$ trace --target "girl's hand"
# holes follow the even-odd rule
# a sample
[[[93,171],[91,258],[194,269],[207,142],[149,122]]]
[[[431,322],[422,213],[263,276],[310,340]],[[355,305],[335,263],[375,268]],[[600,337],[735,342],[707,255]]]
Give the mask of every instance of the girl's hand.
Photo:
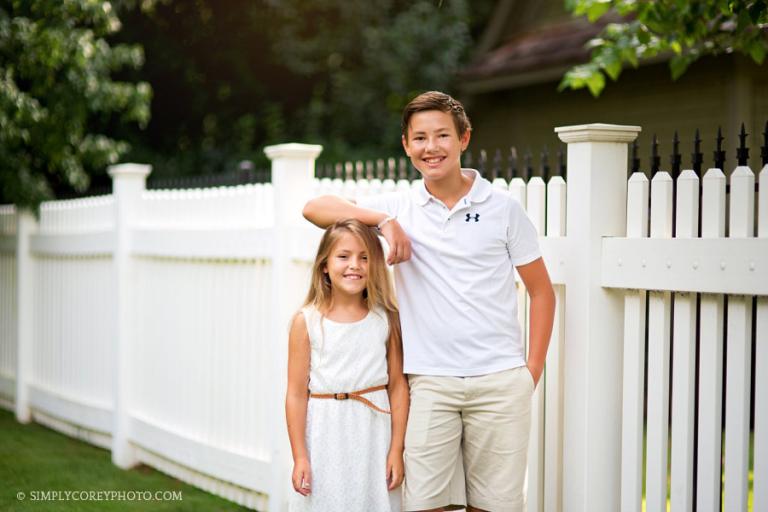
[[[396,452],[390,451],[387,458],[386,469],[386,477],[388,486],[388,490],[392,491],[402,484],[404,477],[404,466],[402,452]]]
[[[294,490],[304,496],[311,494],[311,471],[309,461],[306,459],[298,459],[294,464],[292,476],[292,482]]]

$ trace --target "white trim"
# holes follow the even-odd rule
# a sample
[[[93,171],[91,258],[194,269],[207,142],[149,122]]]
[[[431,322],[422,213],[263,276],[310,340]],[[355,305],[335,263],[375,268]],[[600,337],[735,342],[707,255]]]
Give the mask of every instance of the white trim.
[[[601,285],[610,288],[623,288],[627,289],[755,295],[768,295],[768,265],[760,255],[768,254],[768,239],[749,238],[691,239],[603,238],[603,261]]]
[[[30,249],[33,254],[40,255],[63,256],[97,256],[110,255],[114,252],[115,240],[115,231],[104,231],[84,233],[50,234],[35,234],[30,236]]]
[[[112,419],[112,407],[106,404],[87,402],[78,398],[44,388],[37,384],[29,385],[29,402],[31,407],[80,427],[84,427],[102,433],[111,433]]]
[[[178,258],[213,259],[258,259],[271,258],[273,251],[273,230],[265,228],[219,230],[217,229],[132,229],[132,254],[136,256]]]
[[[131,441],[143,448],[158,454],[177,463],[199,471],[204,468],[206,474],[242,487],[267,493],[271,490],[267,488],[272,472],[270,461],[255,458],[229,451],[192,439],[133,413],[130,419]]]

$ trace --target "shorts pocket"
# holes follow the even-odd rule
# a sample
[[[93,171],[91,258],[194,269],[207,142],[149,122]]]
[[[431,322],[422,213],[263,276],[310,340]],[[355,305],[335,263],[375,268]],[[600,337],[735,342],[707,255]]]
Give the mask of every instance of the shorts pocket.
[[[433,405],[433,401],[423,396],[417,395],[411,397],[409,413],[404,442],[406,448],[417,448],[425,445],[428,440],[429,429]]]
[[[527,366],[523,366],[522,369],[527,377],[528,382],[530,383],[530,388],[532,393],[535,389],[536,385],[534,379],[530,370]]]

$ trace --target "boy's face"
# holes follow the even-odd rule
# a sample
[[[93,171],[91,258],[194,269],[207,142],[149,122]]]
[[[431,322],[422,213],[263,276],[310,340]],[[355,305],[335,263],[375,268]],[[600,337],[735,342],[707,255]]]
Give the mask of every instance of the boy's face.
[[[469,130],[460,138],[451,114],[436,110],[428,110],[413,114],[410,119],[407,134],[402,140],[405,151],[416,169],[420,171],[424,179],[428,181],[440,180],[455,173],[460,173],[460,156],[469,143],[470,135]]]

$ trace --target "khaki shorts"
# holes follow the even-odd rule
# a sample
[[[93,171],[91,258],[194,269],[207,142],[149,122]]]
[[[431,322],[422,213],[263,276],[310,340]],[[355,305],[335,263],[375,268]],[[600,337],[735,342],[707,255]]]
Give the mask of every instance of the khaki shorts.
[[[534,388],[533,378],[526,366],[477,377],[451,377],[410,375],[410,410],[405,439],[405,455],[404,511],[421,511],[440,507],[459,508],[469,505],[486,511],[523,512],[526,501],[525,493],[531,400]]]

